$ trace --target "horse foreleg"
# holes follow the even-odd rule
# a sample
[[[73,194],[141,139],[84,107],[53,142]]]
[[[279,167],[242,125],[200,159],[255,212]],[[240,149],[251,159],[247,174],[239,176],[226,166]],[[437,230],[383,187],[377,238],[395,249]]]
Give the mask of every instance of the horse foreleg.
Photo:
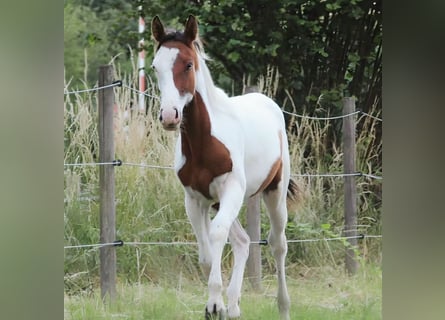
[[[225,307],[222,295],[221,257],[224,247],[229,235],[229,231],[237,217],[240,209],[242,205],[245,188],[239,182],[232,178],[228,178],[225,183],[224,189],[219,196],[220,206],[218,212],[210,224],[209,237],[212,254],[211,268],[208,285],[209,293],[209,298],[206,307],[206,313],[218,315],[224,312]]]
[[[185,206],[187,215],[191,224],[198,243],[199,255],[199,262],[202,270],[206,279],[208,279],[210,271],[212,259],[210,248],[210,244],[208,234],[209,230],[210,220],[208,212],[209,208],[201,204],[195,199],[193,198],[186,192],[185,197]]]
[[[229,318],[239,317],[240,315],[239,301],[241,296],[241,291],[245,267],[249,254],[250,237],[249,237],[241,225],[238,219],[236,219],[231,228],[229,234],[229,239],[233,250],[234,258],[234,264],[230,283],[227,289],[228,305],[228,314]]]

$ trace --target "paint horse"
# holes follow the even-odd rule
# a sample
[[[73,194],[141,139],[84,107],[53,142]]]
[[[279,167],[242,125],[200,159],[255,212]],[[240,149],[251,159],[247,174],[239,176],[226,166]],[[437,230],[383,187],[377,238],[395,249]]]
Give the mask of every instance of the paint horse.
[[[285,228],[287,221],[287,197],[297,192],[296,186],[290,179],[290,163],[284,118],[281,109],[269,98],[257,92],[229,98],[223,91],[215,86],[206,63],[207,57],[198,36],[198,25],[195,17],[189,15],[184,31],[166,32],[158,16],[152,20],[152,34],[157,43],[156,53],[152,65],[157,77],[161,97],[159,118],[165,130],[180,130],[175,153],[175,170],[185,190],[185,208],[198,242],[200,265],[208,277],[208,299],[205,310],[205,318],[223,317],[235,318],[240,316],[239,304],[244,271],[249,252],[250,239],[237,218],[243,203],[250,197],[261,192],[270,217],[271,229],[268,239],[276,262],[278,281],[278,307],[282,319],[289,319],[290,302],[285,279],[285,258],[287,251]],[[222,294],[221,260],[223,249],[228,238],[233,249],[234,263],[231,279],[226,292],[228,301],[226,310]],[[217,212],[212,220],[209,215],[209,209],[216,204]]]

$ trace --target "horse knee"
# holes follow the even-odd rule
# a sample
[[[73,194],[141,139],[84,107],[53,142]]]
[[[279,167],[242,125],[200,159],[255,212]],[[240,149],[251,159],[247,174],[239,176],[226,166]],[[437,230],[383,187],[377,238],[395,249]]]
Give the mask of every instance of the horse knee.
[[[227,241],[229,230],[229,228],[225,227],[226,226],[220,224],[216,224],[211,226],[209,234],[209,238],[210,242],[212,245],[218,243],[224,243]]]
[[[240,252],[240,256],[241,254],[243,258],[247,260],[249,256],[250,246],[250,241],[247,242],[242,244],[242,245]]]
[[[247,259],[249,255],[250,243],[250,238],[246,235],[247,236],[239,239],[238,238],[238,243],[236,244],[237,248],[237,250],[236,254],[239,255],[240,258]]]
[[[276,256],[286,255],[287,253],[287,243],[286,238],[284,234],[278,237],[276,237],[271,234],[270,234],[268,239],[273,255]]]

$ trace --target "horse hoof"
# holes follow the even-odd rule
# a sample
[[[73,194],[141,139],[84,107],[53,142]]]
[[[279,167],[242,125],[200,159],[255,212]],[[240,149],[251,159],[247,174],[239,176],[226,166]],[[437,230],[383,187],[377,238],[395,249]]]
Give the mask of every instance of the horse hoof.
[[[217,311],[217,307],[214,303],[212,312],[209,312],[208,308],[206,306],[205,313],[205,320],[224,320],[226,319],[225,315],[224,310],[221,310]]]

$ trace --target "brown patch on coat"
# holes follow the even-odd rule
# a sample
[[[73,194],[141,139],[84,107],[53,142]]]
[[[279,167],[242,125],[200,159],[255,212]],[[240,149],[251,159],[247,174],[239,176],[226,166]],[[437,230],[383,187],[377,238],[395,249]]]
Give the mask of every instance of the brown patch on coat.
[[[281,180],[282,176],[282,161],[283,160],[279,159],[274,164],[269,174],[268,179],[271,177],[270,181],[264,189],[265,192],[267,192],[275,190],[278,188],[278,185]]]
[[[181,125],[181,150],[186,160],[184,165],[178,172],[178,177],[183,185],[199,192],[207,198],[212,199],[210,193],[209,186],[213,179],[221,175],[232,171],[232,162],[229,151],[223,143],[215,137],[211,135],[210,131],[211,127],[210,119],[205,105],[198,91],[191,102],[184,108],[183,115],[183,121]]]

